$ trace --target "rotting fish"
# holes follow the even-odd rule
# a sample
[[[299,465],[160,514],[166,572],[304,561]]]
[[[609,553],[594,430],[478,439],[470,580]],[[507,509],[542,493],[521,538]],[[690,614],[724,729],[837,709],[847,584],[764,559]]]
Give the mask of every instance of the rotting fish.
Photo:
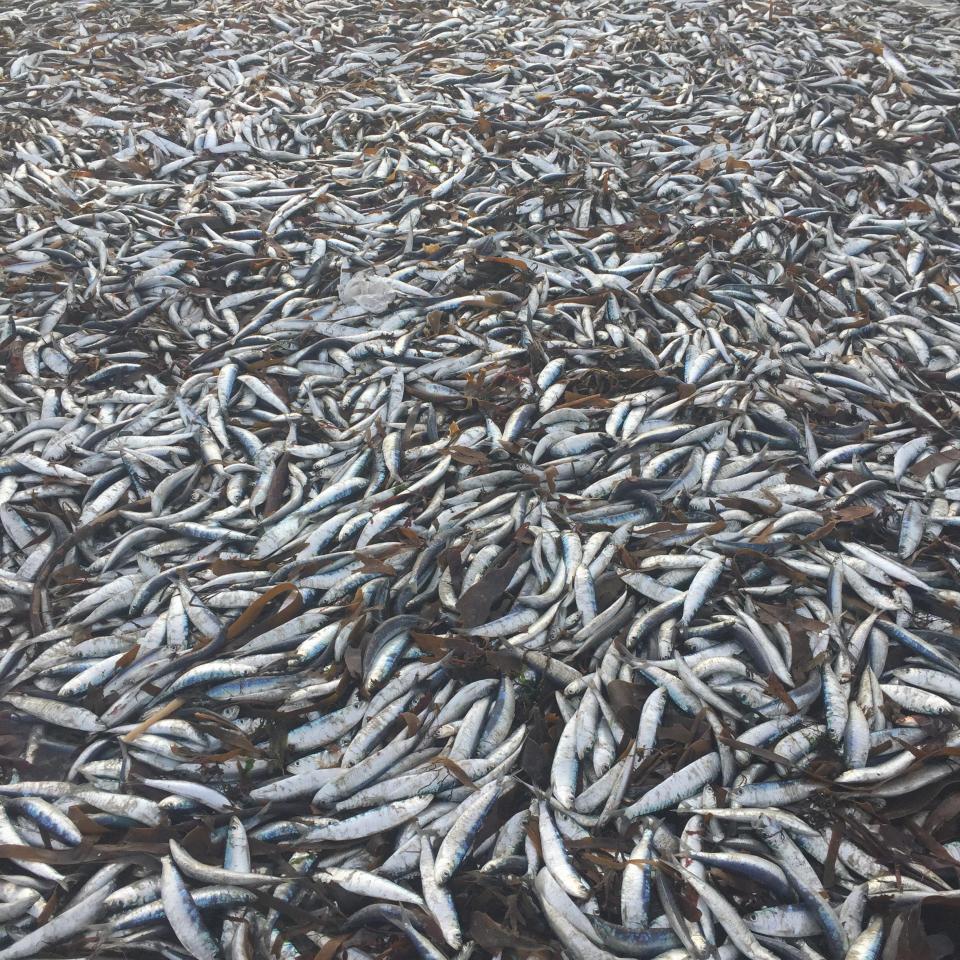
[[[911,4],[683,0],[459,5],[193,2],[137,5],[53,0],[3,8],[0,200],[0,957],[127,955],[215,958],[378,957],[408,947],[427,960],[557,950],[569,958],[878,958],[901,923],[884,919],[933,897],[956,898],[959,676],[960,529],[960,245],[958,20]]]

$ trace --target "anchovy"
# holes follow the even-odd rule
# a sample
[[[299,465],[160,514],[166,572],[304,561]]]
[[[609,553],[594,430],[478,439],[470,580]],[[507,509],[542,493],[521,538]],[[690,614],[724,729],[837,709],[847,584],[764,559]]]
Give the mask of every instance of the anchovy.
[[[0,172],[0,732],[16,748],[0,750],[0,957],[107,954],[246,958],[415,953],[424,958],[557,948],[574,960],[626,957],[876,957],[889,950],[886,908],[957,896],[953,801],[960,743],[960,562],[953,544],[960,526],[960,285],[957,14],[948,4],[638,2],[436,5],[230,4],[173,0],[150,7],[51,0],[1,10],[4,136]]]

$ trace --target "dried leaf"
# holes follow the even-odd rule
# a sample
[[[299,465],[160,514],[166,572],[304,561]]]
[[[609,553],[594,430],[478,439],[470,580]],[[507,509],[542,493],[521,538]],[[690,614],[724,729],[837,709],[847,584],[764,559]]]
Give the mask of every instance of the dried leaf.
[[[464,627],[469,628],[485,623],[489,620],[490,611],[502,601],[504,592],[522,561],[522,555],[518,550],[508,548],[506,559],[502,553],[499,564],[487,570],[481,578],[460,597],[457,603],[457,610],[461,617]]]
[[[443,767],[450,773],[464,786],[473,789],[477,789],[473,781],[456,762],[447,757],[435,757],[433,762]]]
[[[174,698],[166,704],[159,708],[143,721],[123,736],[121,740],[126,743],[132,743],[140,736],[149,729],[152,725],[170,715],[184,705],[185,701],[179,698]]]
[[[492,954],[497,954],[506,949],[515,950],[522,954],[530,954],[545,957],[555,954],[553,949],[545,945],[542,939],[527,937],[511,931],[485,913],[476,910],[471,916],[468,932],[468,937]]]
[[[938,960],[929,947],[919,907],[915,906],[896,915],[891,923],[882,955],[882,960]]]
[[[289,480],[289,454],[285,451],[277,460],[274,472],[267,490],[263,508],[263,516],[271,516],[281,505],[284,492]]]
[[[643,690],[635,684],[617,679],[610,682],[606,687],[607,697],[616,718],[626,730],[636,730],[643,704],[646,696]]]
[[[940,453],[932,454],[917,461],[910,467],[909,472],[922,481],[927,475],[939,466],[960,461],[960,449],[951,449]]]
[[[140,644],[134,644],[117,662],[117,666],[120,668],[125,668],[135,661],[140,649]]]
[[[537,786],[545,786],[549,782],[551,762],[553,751],[550,747],[550,735],[541,710],[536,706],[530,711],[528,734],[521,751],[520,765],[529,781]]]
[[[346,677],[353,677],[358,679],[363,677],[364,640],[367,635],[365,630],[366,616],[357,617],[350,634],[344,653],[344,665],[346,669]]]
[[[483,452],[470,448],[455,445],[449,448],[450,455],[455,462],[472,466],[486,466],[489,462],[489,458]]]
[[[387,576],[395,576],[397,572],[395,568],[389,564],[377,558],[368,556],[363,558],[362,565],[359,569],[359,572],[367,573],[367,572],[379,574]]]
[[[256,624],[268,606],[279,597],[285,594],[293,594],[295,603],[299,600],[299,607],[302,608],[302,599],[296,585],[290,582],[281,582],[253,601],[250,605],[227,629],[227,639],[234,639],[242,635]],[[275,617],[259,625],[264,629],[270,629],[278,624]],[[288,604],[284,611],[290,608],[293,604]],[[295,613],[285,618],[290,620]]]
[[[876,514],[876,508],[864,504],[839,508],[833,511],[833,517],[840,522],[850,522],[868,517]]]
[[[314,960],[333,960],[342,946],[350,937],[350,935],[331,936],[318,951],[314,954]]]
[[[400,718],[404,721],[408,735],[412,735],[418,732],[422,725],[420,719],[416,714],[409,712],[404,712],[400,714]]]
[[[728,155],[725,164],[725,169],[727,173],[733,172],[739,170],[752,170],[752,166],[749,162],[740,160],[736,158],[732,155]]]

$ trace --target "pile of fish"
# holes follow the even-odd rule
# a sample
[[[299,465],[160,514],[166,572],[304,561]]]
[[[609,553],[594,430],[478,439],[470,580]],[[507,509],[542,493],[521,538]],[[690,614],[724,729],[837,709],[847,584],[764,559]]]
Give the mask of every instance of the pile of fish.
[[[514,956],[871,960],[915,922],[920,905],[960,899],[960,136],[959,32],[923,9],[872,0],[706,0],[425,3],[51,0],[0,9],[0,363],[0,957],[324,958]]]

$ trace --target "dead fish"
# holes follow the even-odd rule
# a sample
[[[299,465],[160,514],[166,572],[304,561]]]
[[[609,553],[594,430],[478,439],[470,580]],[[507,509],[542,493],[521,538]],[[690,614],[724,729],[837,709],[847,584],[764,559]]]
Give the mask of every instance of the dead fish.
[[[422,7],[379,2],[345,12],[323,0],[274,8],[171,1],[150,11],[57,1],[4,7],[4,142],[0,180],[0,728],[17,742],[0,765],[0,894],[0,958],[61,952],[292,958],[343,947],[350,960],[410,947],[430,960],[508,945],[527,953],[555,938],[569,957],[877,957],[885,948],[885,905],[956,895],[956,837],[946,811],[956,791],[960,662],[957,640],[960,366],[956,25],[946,11],[814,0],[758,6],[692,2]],[[520,914],[486,914],[507,895]]]

